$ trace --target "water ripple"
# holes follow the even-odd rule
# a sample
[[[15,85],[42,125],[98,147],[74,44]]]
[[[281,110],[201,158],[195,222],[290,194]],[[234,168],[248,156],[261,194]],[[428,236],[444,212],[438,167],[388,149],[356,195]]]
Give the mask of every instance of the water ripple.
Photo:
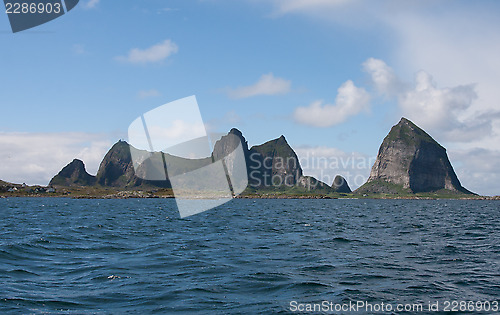
[[[58,314],[117,313],[169,313],[175,311],[182,313],[287,313],[290,300],[319,303],[324,300],[340,303],[359,300],[390,303],[441,300],[496,300],[500,292],[500,242],[498,201],[309,200],[235,200],[216,209],[182,220],[178,217],[174,200],[109,200],[33,199],[0,199],[0,313],[54,313]]]

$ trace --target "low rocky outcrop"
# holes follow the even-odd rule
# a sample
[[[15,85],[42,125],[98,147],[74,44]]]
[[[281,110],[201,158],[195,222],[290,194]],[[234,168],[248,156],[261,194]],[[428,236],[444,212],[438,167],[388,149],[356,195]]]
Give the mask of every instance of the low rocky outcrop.
[[[445,149],[422,129],[406,118],[402,118],[399,123],[392,128],[380,147],[376,161],[372,168],[369,178],[365,184],[355,191],[359,193],[384,193],[389,194],[445,191],[459,193],[472,194],[461,185],[449,160]]]
[[[13,184],[0,180],[0,192],[5,192],[9,190],[12,186]]]
[[[90,186],[96,184],[96,177],[89,174],[86,170],[83,161],[75,159],[67,165],[55,176],[50,180],[49,186],[64,186],[68,187],[77,186]]]
[[[309,176],[301,176],[298,180],[296,184],[297,187],[302,188],[306,191],[314,191],[320,193],[328,193],[333,192],[333,191],[330,186],[320,181],[313,177]]]
[[[335,192],[342,193],[351,193],[352,191],[348,184],[346,179],[343,177],[339,175],[337,175],[334,179],[334,180],[331,187]]]

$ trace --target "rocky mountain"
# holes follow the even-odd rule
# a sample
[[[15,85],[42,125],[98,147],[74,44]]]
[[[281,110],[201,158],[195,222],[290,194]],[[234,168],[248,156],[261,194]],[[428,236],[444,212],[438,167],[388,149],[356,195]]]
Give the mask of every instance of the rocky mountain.
[[[155,154],[155,159],[149,160],[144,163],[137,169],[137,174],[142,174],[146,172],[156,171],[156,173],[160,175],[153,178],[146,177],[153,180],[146,180],[141,177],[136,176],[132,158],[131,150],[135,150],[135,154],[139,155],[146,152],[138,150],[132,147],[125,141],[119,140],[107,153],[101,163],[96,176],[96,182],[99,186],[122,188],[143,187],[152,188],[156,187],[167,188],[171,186],[165,173],[163,165],[158,168],[157,161],[159,152]],[[167,164],[172,162],[175,158],[168,159],[171,156],[165,155],[165,159]],[[151,163],[152,160],[156,163]]]
[[[241,142],[246,162],[247,171],[249,186],[253,188],[266,188],[291,187],[296,186],[305,188],[308,187],[319,187],[328,186],[323,183],[303,177],[303,172],[296,154],[287,142],[284,136],[269,141],[261,145],[254,146],[249,149],[248,144],[246,140],[238,129],[233,128],[228,134],[215,143],[212,156],[216,160],[226,156],[235,150]],[[232,165],[228,165],[229,170]]]
[[[348,184],[346,179],[343,177],[339,175],[337,175],[334,179],[334,180],[331,187],[335,192],[342,193],[351,193],[352,191]]]
[[[97,185],[105,187],[125,188],[129,188],[141,186],[154,187],[169,187],[169,182],[163,178],[161,181],[154,181],[144,180],[136,176],[132,160],[130,148],[129,144],[124,141],[119,141],[111,147],[103,159],[101,163],[96,176],[92,176],[86,172],[84,163],[80,160],[75,159],[61,170],[50,182],[49,185],[70,187],[73,186],[92,186]]]
[[[434,192],[444,190],[451,192],[471,194],[471,192],[464,188],[460,183],[447,156],[446,149],[443,147],[424,131],[406,118],[402,118],[399,123],[392,128],[380,147],[376,161],[372,168],[369,178],[365,184],[355,191],[359,193],[384,193],[393,194],[402,192],[407,193]]]
[[[233,128],[228,134],[221,137],[215,144],[211,157],[200,159],[187,159],[159,152],[154,154],[155,158],[143,164],[135,171],[131,151],[135,156],[142,155],[146,158],[151,155],[145,151],[139,151],[124,141],[117,142],[106,154],[95,177],[87,173],[83,161],[75,160],[69,164],[51,180],[50,185],[67,186],[90,186],[94,185],[119,188],[150,187],[170,187],[170,182],[168,178],[196,170],[224,157],[224,167],[231,175],[231,170],[241,168],[236,157],[227,158],[241,143],[246,165],[249,191],[257,193],[262,190],[277,190],[285,191],[290,188],[299,193],[313,190],[319,193],[350,193],[351,189],[344,177],[337,176],[331,186],[308,176],[304,176],[298,157],[283,136],[249,148],[246,140],[240,131]],[[364,194],[381,193],[395,194],[400,193],[413,193],[443,191],[471,194],[468,190],[462,187],[446,154],[446,150],[424,131],[403,117],[400,122],[392,128],[380,147],[378,156],[367,182],[355,192]],[[206,173],[205,177],[211,178],[211,173]],[[147,173],[159,176],[143,176]]]
[[[51,184],[61,186],[89,186],[96,185],[105,187],[128,188],[149,186],[154,187],[171,187],[168,177],[198,169],[224,157],[226,170],[230,173],[235,167],[241,169],[241,165],[233,165],[238,162],[236,158],[227,158],[241,144],[244,158],[246,162],[246,170],[248,178],[248,187],[255,189],[286,189],[295,187],[304,188],[308,190],[321,189],[328,192],[332,191],[329,186],[313,178],[304,176],[297,155],[287,142],[284,136],[253,147],[249,149],[247,141],[238,129],[233,128],[228,134],[223,136],[215,143],[211,158],[197,159],[186,159],[163,153],[155,153],[155,158],[148,162],[147,157],[151,155],[145,151],[140,151],[132,147],[126,141],[120,141],[113,145],[102,160],[96,176],[88,174],[82,161],[76,159],[68,165],[51,180]],[[144,156],[146,160],[136,171],[134,168],[131,150],[135,157]],[[155,176],[143,176],[146,174],[157,174],[158,180],[144,180],[146,177],[150,179]],[[165,174],[163,165],[168,170]]]
[[[250,170],[250,163],[248,144],[246,140],[240,131],[236,128],[232,128],[228,134],[223,136],[215,143],[214,148],[212,154],[213,162],[224,158],[228,174],[230,174],[234,171],[238,171],[238,168],[242,165],[238,165],[242,162],[239,155],[242,150],[246,165],[242,168],[246,168],[247,175]],[[241,151],[235,151],[241,143],[242,149]]]
[[[96,176],[96,183],[102,186],[119,187],[133,187],[141,184],[142,180],[135,176],[135,173],[129,146],[127,142],[121,140],[113,145],[111,149],[107,153],[101,163]]]
[[[303,172],[296,154],[287,142],[283,135],[278,138],[267,142],[261,145],[253,146],[249,151],[249,177],[251,185],[258,187],[285,186],[291,187],[296,185],[299,179],[303,176]]]
[[[246,158],[248,156],[249,150],[247,141],[239,130],[235,128],[232,128],[227,135],[223,136],[215,143],[212,155],[214,160],[218,160],[228,155],[236,149],[241,142],[242,148]]]
[[[86,170],[83,161],[75,159],[64,167],[57,175],[53,177],[49,184],[51,186],[64,186],[68,187],[75,186],[88,186],[96,184],[96,177],[89,174]]]

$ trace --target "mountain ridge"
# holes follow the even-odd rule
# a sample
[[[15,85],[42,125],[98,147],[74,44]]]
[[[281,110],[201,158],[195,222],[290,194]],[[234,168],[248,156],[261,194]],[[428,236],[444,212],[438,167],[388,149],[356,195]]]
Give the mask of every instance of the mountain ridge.
[[[376,161],[371,170],[370,176],[366,182],[353,193],[344,177],[338,175],[332,184],[328,185],[310,176],[304,176],[297,154],[288,143],[284,135],[261,144],[248,147],[248,143],[240,130],[233,128],[225,135],[215,142],[210,158],[197,160],[189,166],[194,169],[226,157],[241,144],[246,163],[248,182],[246,193],[254,194],[269,193],[275,191],[297,194],[311,193],[326,194],[339,193],[359,195],[387,194],[391,195],[426,193],[443,191],[459,194],[473,194],[461,185],[446,154],[446,149],[422,129],[409,120],[403,117],[398,124],[394,125],[381,144]],[[71,162],[79,165],[72,165],[74,172],[69,172],[63,181],[54,180],[63,170],[50,181],[54,184],[67,185],[95,185],[120,189],[130,188],[137,189],[144,187],[152,188],[157,187],[170,188],[168,173],[170,162],[184,159],[163,153],[163,167],[166,166],[166,179],[162,181],[145,180],[137,177],[134,168],[130,150],[137,150],[124,141],[120,140],[112,146],[103,159],[95,177],[86,173],[83,162]],[[231,162],[226,159],[225,167],[232,168]],[[171,176],[176,176],[173,171]]]

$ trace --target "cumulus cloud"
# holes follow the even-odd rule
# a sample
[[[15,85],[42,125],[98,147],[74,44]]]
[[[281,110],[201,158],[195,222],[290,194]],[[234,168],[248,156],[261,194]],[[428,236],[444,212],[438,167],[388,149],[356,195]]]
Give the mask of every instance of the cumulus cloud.
[[[272,73],[268,73],[261,76],[259,80],[254,84],[249,86],[239,87],[235,89],[229,89],[228,92],[229,97],[238,99],[251,97],[259,95],[276,95],[289,93],[291,90],[291,81],[282,78],[276,77]]]
[[[436,129],[438,128],[447,130],[458,127],[460,123],[457,116],[462,112],[470,107],[477,96],[474,85],[464,85],[448,88],[438,88],[431,75],[423,71],[419,71],[415,77],[415,87],[401,93],[399,103],[404,113],[410,116],[418,118],[425,127]]]
[[[403,82],[385,62],[381,60],[370,58],[363,65],[363,69],[370,75],[374,88],[383,96],[396,99],[402,115],[410,119],[429,132],[439,135],[440,139],[452,142],[465,142],[474,141],[492,134],[491,116],[487,117],[481,112],[469,112],[478,97],[475,84],[462,85],[439,88],[431,75],[424,71],[417,72],[413,84]]]
[[[140,90],[137,94],[138,97],[142,99],[154,97],[157,97],[161,95],[161,94],[158,90],[154,89],[150,89],[148,90]]]
[[[348,80],[338,88],[338,93],[334,104],[323,104],[322,100],[315,101],[308,106],[296,108],[293,116],[295,121],[301,124],[317,127],[328,127],[342,123],[350,117],[358,114],[363,111],[368,111],[369,109],[370,96],[365,89],[356,87],[352,81]]]
[[[0,132],[0,146],[2,149],[0,152],[0,179],[17,183],[21,183],[47,185],[51,178],[58,173],[61,169],[75,158],[79,158],[85,162],[88,172],[92,174],[96,173],[100,162],[112,144],[106,135],[99,134],[79,133],[16,133]]]
[[[204,125],[197,122],[192,122],[180,119],[174,119],[169,126],[164,126],[157,124],[151,124],[147,125],[148,130],[150,136],[153,141],[158,140],[159,143],[166,142],[170,141],[175,144],[195,139],[206,133]],[[155,147],[161,147],[160,145]]]
[[[441,10],[442,3],[438,1],[406,1],[390,0],[381,2],[373,1],[341,1],[274,0],[265,2],[271,4],[278,16],[285,14],[302,14],[316,20],[320,20],[370,32],[387,32],[387,36],[395,39],[386,54],[391,58],[399,73],[403,73],[407,76],[419,69],[427,69],[441,86],[453,88],[474,82],[474,91],[478,96],[467,109],[458,109],[456,115],[450,119],[455,127],[447,132],[441,130],[446,139],[467,140],[475,139],[483,133],[483,137],[479,140],[483,147],[497,146],[500,141],[500,124],[492,118],[484,119],[479,118],[484,112],[497,111],[500,94],[498,87],[498,73],[500,73],[500,63],[497,57],[500,51],[500,33],[496,31],[500,23],[495,13],[498,8],[496,3],[485,2],[478,5],[467,3],[455,3],[447,10]],[[416,87],[405,87],[392,70],[375,58],[364,63],[365,70],[371,70],[376,77],[373,82],[379,92],[385,96],[393,94],[402,88],[406,91]],[[454,90],[451,94],[468,92],[466,88]],[[425,119],[420,119],[420,123],[425,127]],[[464,99],[457,102],[463,104]],[[437,90],[443,90],[436,85]]]
[[[163,61],[173,54],[177,53],[179,48],[174,42],[169,39],[167,39],[146,49],[132,48],[126,56],[120,56],[116,57],[116,60],[129,63],[136,64],[140,64],[155,63]]]
[[[264,1],[274,9],[275,16],[286,14],[299,14],[325,22],[322,26],[327,27],[333,23],[374,34],[394,39],[383,53],[389,56],[399,75],[406,79],[401,80],[390,67],[380,60],[374,59],[366,61],[362,68],[372,75],[373,86],[380,95],[398,104],[398,115],[406,115],[424,128],[439,141],[445,140],[450,153],[456,146],[463,150],[460,157],[465,161],[468,155],[480,165],[484,160],[499,161],[496,153],[500,148],[500,131],[498,75],[500,71],[500,38],[497,2],[470,3],[466,2],[454,2],[443,11],[443,1],[350,1],[345,3],[333,1],[291,1],[287,9],[287,0]],[[465,164],[455,166],[461,180],[469,171],[471,177],[476,176],[478,187],[498,187],[498,178],[494,180],[493,173],[482,172],[471,164]],[[439,100],[433,103],[438,107],[425,106],[420,111],[417,105],[432,95],[436,95]],[[428,73],[419,73],[412,83],[410,76],[419,69],[425,69]],[[465,181],[464,185],[481,194],[481,190]],[[489,184],[481,186],[481,178]],[[429,72],[436,81],[429,78]],[[452,162],[456,159],[451,155]]]
[[[462,185],[472,191],[478,193],[491,196],[500,195],[500,188],[497,186],[500,181],[500,165],[498,162],[500,159],[500,151],[480,148],[471,148],[473,149],[459,150],[449,150],[448,154],[455,167],[457,174],[460,179]]]
[[[373,83],[377,91],[382,94],[388,96],[392,96],[397,94],[400,90],[404,88],[404,85],[396,75],[391,67],[389,67],[383,60],[372,58],[368,58],[362,65],[364,71],[370,74]]]

